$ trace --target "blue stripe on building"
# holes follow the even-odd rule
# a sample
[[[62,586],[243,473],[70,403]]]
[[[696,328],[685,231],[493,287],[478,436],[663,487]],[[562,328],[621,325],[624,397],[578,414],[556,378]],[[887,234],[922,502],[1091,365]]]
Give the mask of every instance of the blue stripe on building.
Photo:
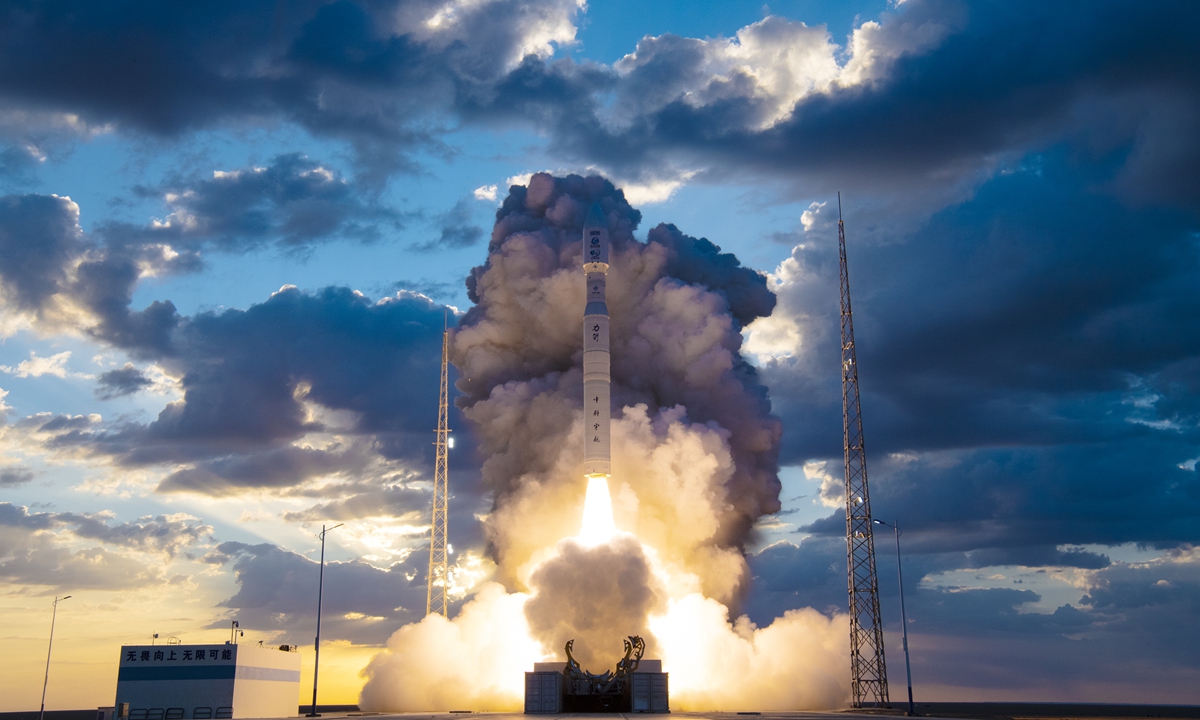
[[[188,666],[184,665],[151,667],[120,667],[118,681],[150,681],[234,679],[236,669],[234,664],[226,665],[200,665]]]
[[[189,665],[146,667],[120,667],[118,681],[151,681],[243,679],[248,680],[299,682],[301,672],[291,670],[227,664],[229,665]]]

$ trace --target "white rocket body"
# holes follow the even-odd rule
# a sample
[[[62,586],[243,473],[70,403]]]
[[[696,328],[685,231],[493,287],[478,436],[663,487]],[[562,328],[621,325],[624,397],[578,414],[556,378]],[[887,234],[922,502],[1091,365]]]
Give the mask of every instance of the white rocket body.
[[[583,320],[584,338],[583,353],[584,403],[584,473],[590,477],[603,477],[611,474],[610,407],[610,356],[609,317],[606,302],[606,276],[609,265],[609,238],[605,216],[599,205],[593,204],[584,223],[583,234],[583,266],[586,277],[587,302]]]

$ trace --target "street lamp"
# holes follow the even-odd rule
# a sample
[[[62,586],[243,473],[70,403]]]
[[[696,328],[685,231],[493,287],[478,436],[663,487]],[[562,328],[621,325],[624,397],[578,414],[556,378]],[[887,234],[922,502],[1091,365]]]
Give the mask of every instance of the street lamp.
[[[911,669],[907,636],[907,625],[905,609],[899,539],[902,531],[898,526],[877,519],[872,522],[893,528],[895,537],[898,575],[902,616],[902,642],[905,656],[909,710],[907,714],[911,716],[915,715],[912,688]]]
[[[317,705],[317,688],[319,660],[321,614],[323,594],[323,576],[325,549],[325,539],[328,531],[341,527],[344,523],[339,524],[327,529],[324,524],[320,533],[321,545],[321,555],[319,577],[318,610],[315,646],[313,698],[310,712],[306,717],[321,717],[316,711]]]
[[[52,621],[48,650],[41,706],[39,714],[39,720],[44,720],[45,700],[48,683],[48,678],[56,617],[57,605],[60,600],[66,600],[73,596],[68,596],[60,597],[56,596],[53,604]]]

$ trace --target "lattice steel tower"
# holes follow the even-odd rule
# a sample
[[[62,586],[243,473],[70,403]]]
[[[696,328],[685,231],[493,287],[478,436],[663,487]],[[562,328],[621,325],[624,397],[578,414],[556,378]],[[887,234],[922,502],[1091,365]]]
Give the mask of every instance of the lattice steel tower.
[[[427,603],[426,614],[439,613],[448,618],[447,586],[448,582],[448,541],[447,534],[448,520],[448,451],[449,447],[448,408],[448,351],[449,347],[448,330],[443,328],[438,424],[435,443],[436,451],[429,562],[427,581]]]
[[[844,230],[839,192],[839,243],[843,410],[848,572],[853,707],[861,707],[865,703],[888,704],[889,700],[876,572],[874,547],[863,433]]]

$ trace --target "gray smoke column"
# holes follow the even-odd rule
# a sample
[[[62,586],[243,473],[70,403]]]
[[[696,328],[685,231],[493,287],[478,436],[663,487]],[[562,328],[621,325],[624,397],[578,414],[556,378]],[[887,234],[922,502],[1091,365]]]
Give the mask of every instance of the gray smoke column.
[[[563,543],[559,554],[536,569],[529,582],[538,592],[524,607],[532,636],[547,648],[560,652],[567,640],[575,639],[573,654],[583,668],[598,672],[614,668],[623,651],[622,638],[635,634],[647,640],[648,657],[657,657],[654,637],[645,619],[654,611],[662,611],[666,592],[659,584],[639,544],[631,536],[624,536],[609,544],[588,548],[572,542]]]
[[[610,241],[607,305],[611,322],[611,387],[614,418],[612,473],[618,524],[703,580],[705,595],[735,607],[747,583],[742,550],[756,519],[779,508],[778,453],[781,428],[755,370],[740,356],[743,326],[770,313],[776,301],[763,276],[706,240],[688,236],[666,223],[650,230],[644,243],[633,238],[642,215],[604,178],[536,174],[526,187],[514,186],[498,211],[486,264],[473,269],[467,283],[472,306],[454,335],[452,361],[460,370],[458,405],[476,426],[484,456],[483,479],[495,495],[486,530],[502,581],[512,590],[523,590],[538,553],[577,532],[585,471],[579,462],[583,439],[583,349],[578,320],[586,313],[580,241],[588,211],[595,205]],[[695,472],[678,465],[695,461]]]

